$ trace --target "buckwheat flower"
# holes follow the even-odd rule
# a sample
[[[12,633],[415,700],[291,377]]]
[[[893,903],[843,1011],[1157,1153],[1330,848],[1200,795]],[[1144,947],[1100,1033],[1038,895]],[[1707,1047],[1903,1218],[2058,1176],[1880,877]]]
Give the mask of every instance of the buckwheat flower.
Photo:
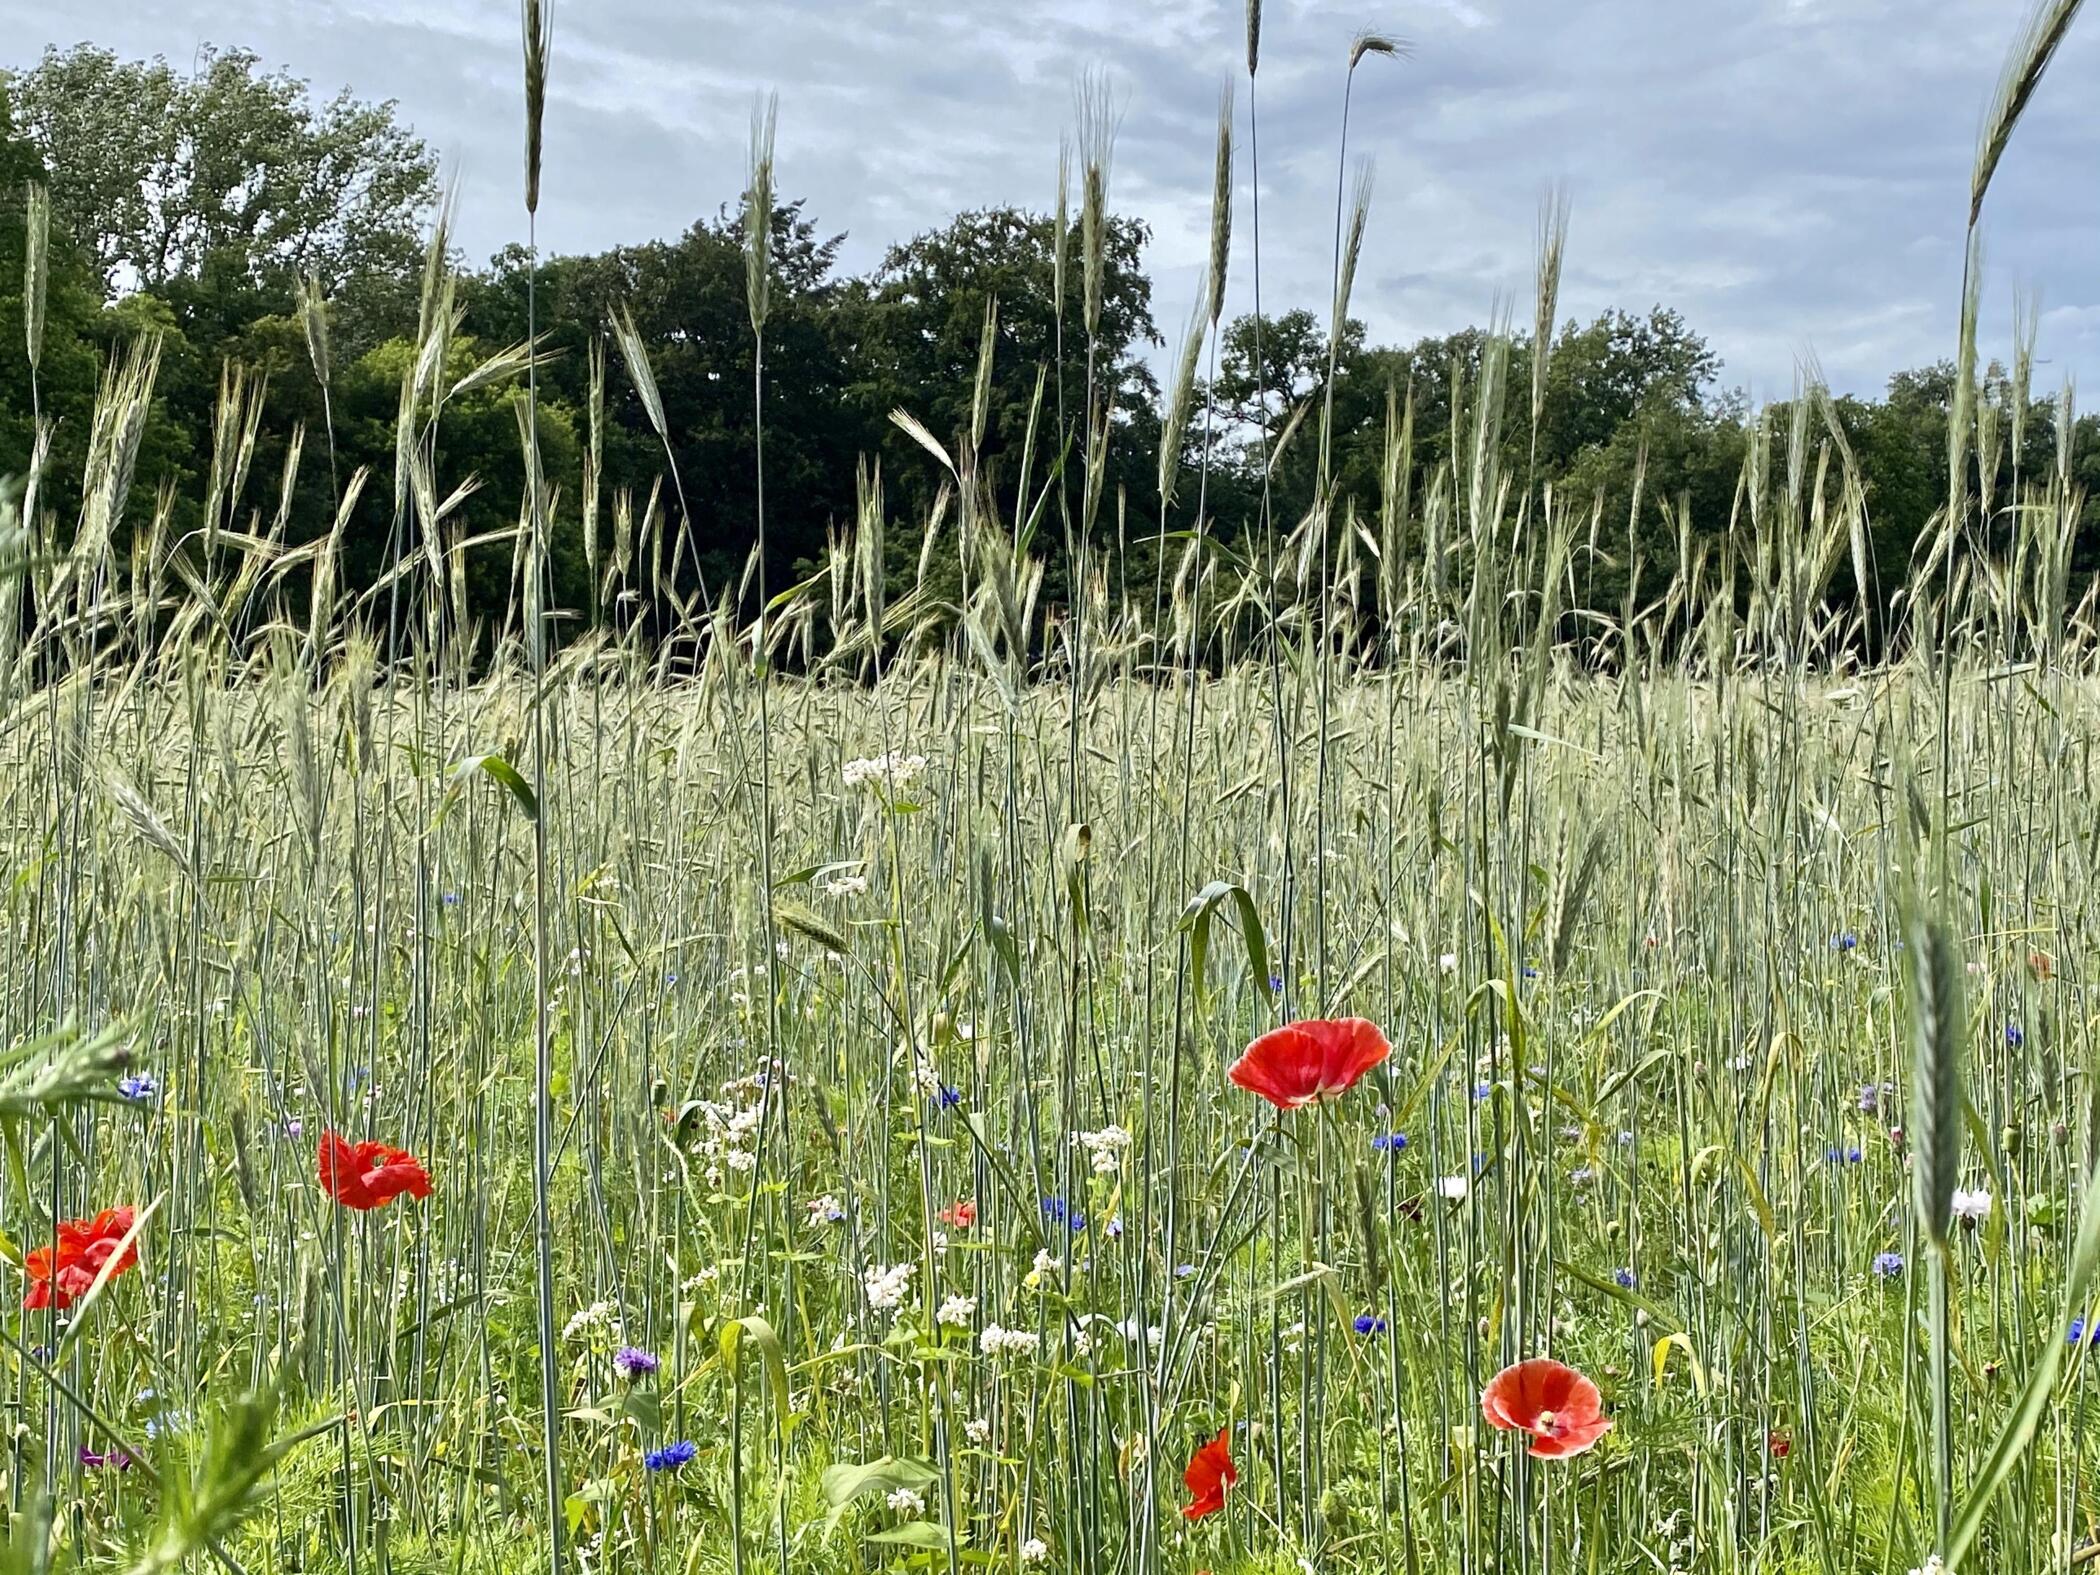
[[[691,1440],[681,1440],[646,1453],[643,1462],[646,1469],[652,1472],[674,1471],[696,1459],[697,1447]]]
[[[1439,1190],[1442,1197],[1449,1201],[1463,1201],[1469,1194],[1469,1180],[1464,1174],[1445,1175],[1439,1182]]]
[[[905,1518],[914,1517],[924,1512],[926,1506],[923,1496],[909,1487],[901,1487],[890,1492],[886,1497],[886,1503],[890,1510]]]
[[[940,1325],[956,1328],[967,1328],[972,1320],[977,1306],[976,1298],[959,1295],[950,1295],[942,1301],[935,1318]]]
[[[1873,1273],[1884,1279],[1894,1279],[1902,1274],[1905,1264],[1901,1254],[1893,1251],[1885,1251],[1876,1255],[1872,1262]]]
[[[1048,1560],[1050,1551],[1048,1545],[1042,1539],[1031,1537],[1022,1543],[1018,1550],[1018,1556],[1021,1563],[1029,1565],[1040,1565]]]
[[[840,1202],[834,1195],[826,1194],[809,1201],[807,1211],[812,1223],[840,1223],[847,1216]]]
[[[996,1324],[986,1325],[980,1336],[979,1343],[981,1351],[988,1356],[1033,1356],[1039,1347],[1039,1337],[1032,1331],[1004,1328]]]
[[[1370,1336],[1384,1334],[1389,1326],[1384,1318],[1370,1314],[1359,1314],[1354,1319],[1352,1325],[1356,1333],[1362,1336]]]
[[[1458,967],[1458,958],[1456,953],[1446,952],[1439,957],[1439,969],[1446,974],[1455,974]]]
[[[901,1304],[909,1291],[912,1277],[917,1267],[916,1263],[907,1262],[885,1267],[871,1266],[864,1272],[864,1289],[870,1308],[877,1311],[893,1311]]]
[[[1957,1188],[1952,1195],[1951,1206],[1954,1217],[1972,1227],[1986,1220],[1991,1213],[1993,1202],[1991,1193],[1985,1188],[1967,1189]]]
[[[869,880],[864,874],[838,874],[820,883],[819,890],[825,896],[837,899],[866,895],[869,889]]]
[[[600,1328],[605,1328],[617,1333],[619,1325],[616,1305],[609,1301],[598,1301],[578,1311],[567,1323],[563,1332],[563,1339],[574,1339]]]
[[[613,1354],[612,1363],[619,1376],[632,1381],[654,1375],[659,1369],[659,1358],[653,1353],[638,1347],[622,1346]]]
[[[970,1418],[964,1422],[964,1433],[969,1443],[976,1446],[981,1446],[988,1442],[991,1432],[990,1421],[982,1418]]]

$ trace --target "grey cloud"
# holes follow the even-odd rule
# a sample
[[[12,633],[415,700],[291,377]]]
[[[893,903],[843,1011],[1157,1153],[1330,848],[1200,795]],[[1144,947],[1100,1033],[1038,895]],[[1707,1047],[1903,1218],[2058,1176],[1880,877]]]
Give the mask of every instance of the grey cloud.
[[[1484,321],[1499,300],[1527,322],[1537,200],[1550,181],[1565,181],[1575,208],[1561,316],[1664,303],[1680,308],[1724,356],[1726,378],[1768,398],[1788,392],[1798,357],[1811,352],[1839,388],[1870,393],[1889,372],[1951,353],[1973,139],[2016,18],[1999,0],[1738,0],[1435,0],[1387,9],[1357,0],[1268,0],[1260,77],[1263,304],[1325,307],[1332,247],[1340,93],[1349,40],[1366,23],[1390,26],[1415,44],[1412,61],[1366,60],[1351,105],[1351,152],[1377,164],[1371,224],[1354,304],[1376,339],[1401,340]],[[1112,196],[1153,225],[1157,316],[1171,340],[1193,297],[1206,250],[1211,136],[1220,84],[1239,77],[1240,184],[1231,308],[1251,306],[1243,12],[1239,0],[1070,0],[1048,7],[980,0],[574,0],[557,8],[542,243],[570,251],[676,233],[741,189],[750,106],[762,88],[780,91],[779,178],[828,231],[847,230],[850,267],[966,206],[1012,201],[1047,208],[1080,74],[1105,69],[1121,107]],[[244,45],[329,89],[391,98],[462,177],[461,240],[478,257],[521,235],[516,14],[505,0],[323,0],[294,8],[252,0],[0,0],[11,64],[85,36],[124,52],[187,59],[201,41]],[[2004,164],[1987,213],[1986,353],[2004,353],[2016,286],[2042,299],[2044,380],[2100,370],[2100,219],[2089,199],[2100,121],[2076,86],[2100,64],[2100,32],[2074,32]]]

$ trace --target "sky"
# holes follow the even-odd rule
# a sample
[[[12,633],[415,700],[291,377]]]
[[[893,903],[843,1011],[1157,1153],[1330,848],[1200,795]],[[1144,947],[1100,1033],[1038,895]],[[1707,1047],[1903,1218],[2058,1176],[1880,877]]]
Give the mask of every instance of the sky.
[[[1813,362],[1837,391],[1876,394],[1891,372],[1953,355],[1975,137],[2027,0],[1267,0],[1258,77],[1263,306],[1327,309],[1343,84],[1351,38],[1367,27],[1408,41],[1410,59],[1367,58],[1356,74],[1347,151],[1375,171],[1365,250],[1351,308],[1380,344],[1486,323],[1499,308],[1530,322],[1540,199],[1557,182],[1572,208],[1559,317],[1587,319],[1610,307],[1674,306],[1723,358],[1722,382],[1760,401],[1788,396],[1800,365]],[[973,207],[1013,203],[1048,211],[1081,78],[1104,72],[1118,112],[1110,204],[1149,223],[1155,318],[1171,340],[1189,316],[1206,252],[1215,123],[1222,88],[1234,84],[1240,139],[1230,312],[1253,305],[1244,0],[556,0],[539,235],[545,247],[575,252],[676,235],[743,189],[754,101],[778,92],[777,186],[844,244],[848,269],[872,268],[886,247]],[[513,0],[0,0],[0,65],[28,66],[44,47],[81,41],[187,66],[202,44],[245,47],[329,93],[393,100],[458,182],[460,241],[475,262],[523,234],[519,22]],[[2007,355],[2017,298],[2040,303],[2037,385],[2100,377],[2100,119],[2100,25],[2087,18],[2066,42],[2002,165],[1984,214],[1983,354]]]

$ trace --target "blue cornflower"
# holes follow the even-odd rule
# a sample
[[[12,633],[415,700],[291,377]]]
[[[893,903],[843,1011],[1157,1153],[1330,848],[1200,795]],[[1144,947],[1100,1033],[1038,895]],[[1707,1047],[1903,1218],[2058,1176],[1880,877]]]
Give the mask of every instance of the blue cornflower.
[[[1194,1275],[1196,1271],[1196,1266],[1187,1262],[1176,1266],[1174,1271],[1176,1279],[1185,1279]]]
[[[1539,971],[1534,965],[1526,964],[1522,970],[1522,977],[1529,979],[1535,979],[1539,977]]]
[[[1062,1195],[1043,1198],[1041,1207],[1045,1216],[1053,1222],[1066,1225],[1069,1231],[1075,1234],[1085,1231],[1086,1219],[1083,1213],[1070,1209]]]
[[[1285,986],[1285,980],[1283,975],[1279,973],[1271,973],[1268,982],[1271,993],[1281,993]]]
[[[1120,1239],[1123,1233],[1122,1221],[1117,1217],[1110,1220],[1104,1228],[1107,1235],[1112,1239]]]
[[[1635,1141],[1634,1134],[1631,1130],[1620,1130],[1617,1134],[1617,1142],[1620,1147],[1631,1147]]]
[[[117,1091],[125,1100],[133,1102],[148,1102],[158,1094],[158,1086],[156,1080],[150,1076],[130,1075],[121,1079],[117,1085]]]
[[[666,987],[676,987],[680,981],[680,976],[678,972],[673,971],[666,973],[664,981]]]
[[[1595,1172],[1591,1167],[1584,1166],[1575,1168],[1570,1174],[1570,1182],[1578,1188],[1586,1187],[1595,1180]]]
[[[1409,1140],[1403,1132],[1375,1135],[1370,1142],[1374,1150],[1397,1153],[1406,1149]]]
[[[940,1084],[936,1098],[938,1107],[944,1110],[953,1108],[961,1103],[963,1096],[960,1090],[950,1085]]]
[[[1863,1161],[1863,1151],[1857,1147],[1841,1149],[1834,1146],[1826,1149],[1826,1162],[1832,1164],[1856,1164]]]
[[[653,1472],[672,1471],[692,1461],[697,1456],[697,1447],[691,1440],[681,1440],[645,1453],[643,1463],[645,1468]]]
[[[2096,1322],[2089,1330],[2086,1320],[2081,1317],[2073,1317],[2069,1327],[2067,1343],[2074,1346],[2083,1342],[2094,1347],[2100,1347],[2100,1322]]]
[[[455,907],[461,905],[464,896],[458,891],[447,891],[441,895],[441,903],[447,907]]]
[[[2024,1033],[2020,1025],[2015,1022],[2008,1022],[2005,1027],[2004,1034],[2007,1047],[2015,1049],[2020,1048],[2024,1042]]]
[[[1839,933],[1832,938],[1830,944],[1833,949],[1843,952],[1848,952],[1857,948],[1858,938],[1854,932],[1847,930]]]
[[[1892,1279],[1902,1274],[1905,1264],[1903,1255],[1892,1251],[1885,1251],[1876,1255],[1872,1263],[1873,1273],[1885,1279]]]
[[[1473,1095],[1476,1101],[1484,1101],[1491,1097],[1493,1089],[1493,1083],[1484,1081],[1474,1086]]]
[[[633,1346],[621,1346],[612,1357],[613,1368],[625,1379],[636,1380],[654,1375],[660,1367],[659,1358],[652,1352]]]
[[[1363,1336],[1379,1335],[1387,1332],[1388,1324],[1384,1318],[1369,1314],[1359,1314],[1353,1321],[1353,1327],[1356,1333]]]
[[[1625,1289],[1634,1289],[1637,1283],[1637,1277],[1634,1270],[1630,1267],[1618,1267],[1613,1272],[1613,1279],[1618,1286]]]

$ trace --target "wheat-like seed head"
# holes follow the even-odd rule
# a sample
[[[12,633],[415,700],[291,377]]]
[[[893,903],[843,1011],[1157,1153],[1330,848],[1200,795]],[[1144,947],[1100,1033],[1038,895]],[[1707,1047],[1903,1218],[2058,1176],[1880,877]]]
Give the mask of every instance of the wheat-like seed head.
[[[1213,200],[1210,231],[1209,296],[1208,315],[1214,328],[1222,317],[1231,240],[1233,183],[1233,84],[1228,80],[1221,91],[1214,168]]]

